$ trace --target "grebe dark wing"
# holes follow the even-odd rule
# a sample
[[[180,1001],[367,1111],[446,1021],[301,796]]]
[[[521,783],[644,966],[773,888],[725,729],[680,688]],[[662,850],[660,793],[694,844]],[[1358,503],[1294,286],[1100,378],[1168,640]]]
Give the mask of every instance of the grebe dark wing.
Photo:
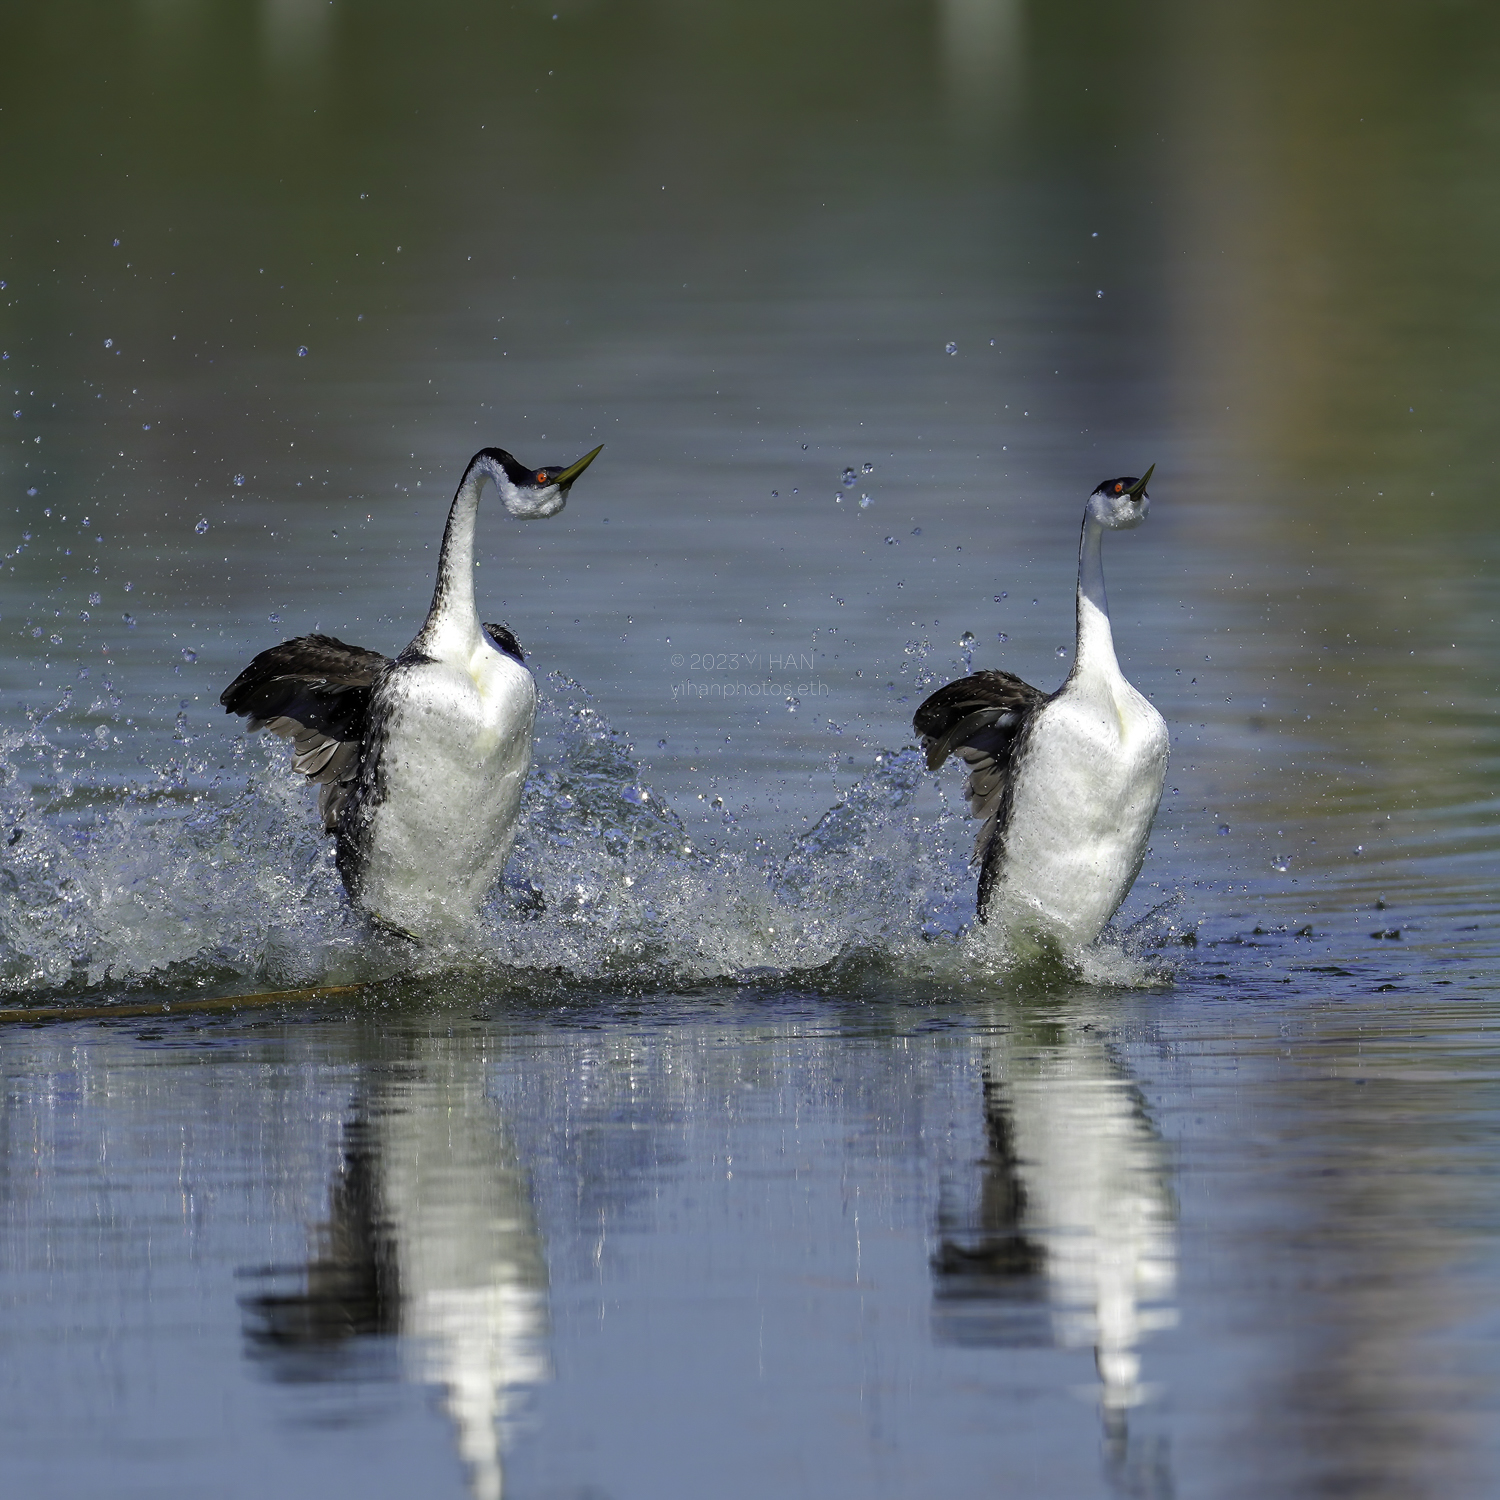
[[[318,806],[326,829],[334,832],[340,809],[355,778],[373,684],[390,661],[381,654],[341,642],[332,637],[315,634],[291,640],[261,652],[220,696],[226,711],[245,716],[251,732],[264,728],[292,742],[294,769],[322,787]]]
[[[913,727],[921,737],[929,769],[936,771],[951,754],[962,758],[970,769],[965,789],[971,816],[985,820],[975,840],[974,861],[982,861],[989,848],[1009,778],[1013,753],[1032,715],[1049,696],[1009,673],[989,669],[949,684],[928,697],[914,714]]]
[[[525,653],[515,634],[506,625],[484,622],[483,628],[492,643],[498,650],[524,665]]]

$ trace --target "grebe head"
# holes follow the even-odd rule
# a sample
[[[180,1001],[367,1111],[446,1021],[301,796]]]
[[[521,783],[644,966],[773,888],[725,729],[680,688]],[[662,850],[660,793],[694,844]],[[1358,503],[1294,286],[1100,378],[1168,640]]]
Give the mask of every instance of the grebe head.
[[[547,466],[528,468],[503,449],[484,449],[470,465],[484,461],[484,466],[494,480],[505,508],[513,516],[524,519],[548,518],[563,509],[572,485],[602,449],[602,445],[569,466]]]
[[[1122,477],[1108,480],[1100,484],[1090,496],[1086,508],[1086,514],[1103,526],[1112,529],[1130,529],[1142,524],[1149,510],[1149,499],[1145,487],[1154,471],[1154,463],[1142,478]]]

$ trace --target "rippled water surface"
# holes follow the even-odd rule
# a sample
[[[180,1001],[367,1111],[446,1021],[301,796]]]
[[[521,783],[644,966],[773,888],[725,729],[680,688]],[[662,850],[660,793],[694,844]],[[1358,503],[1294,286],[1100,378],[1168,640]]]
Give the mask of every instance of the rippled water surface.
[[[385,5],[148,0],[0,11],[0,987],[0,1475],[6,1494],[723,1495],[1489,1495],[1497,1488],[1497,603],[1493,489],[1499,23],[1480,5],[1382,4],[1352,36],[1342,7],[942,3]],[[526,526],[481,508],[480,612],[515,629],[542,688],[536,760],[513,861],[463,950],[412,951],[351,917],[305,788],[216,699],[256,650],[312,629],[395,653],[425,614],[447,500],[477,446],[560,464],[606,444],[560,517]],[[1169,721],[1174,756],[1146,867],[1114,930],[1067,968],[996,964],[972,945],[971,832],[952,776],[926,773],[909,722],[925,691],[971,667],[1003,666],[1050,690],[1069,668],[1078,515],[1093,484],[1156,463],[1149,524],[1105,546],[1120,661]]]

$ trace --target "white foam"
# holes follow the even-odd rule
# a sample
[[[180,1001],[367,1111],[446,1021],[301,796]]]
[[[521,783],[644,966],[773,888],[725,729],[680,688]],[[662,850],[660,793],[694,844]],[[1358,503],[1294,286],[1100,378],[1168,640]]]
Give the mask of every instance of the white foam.
[[[916,750],[883,753],[811,830],[780,845],[725,826],[725,837],[705,851],[648,783],[631,747],[579,685],[557,677],[539,704],[536,763],[527,786],[514,854],[476,929],[446,951],[422,950],[372,931],[348,906],[304,784],[289,772],[280,744],[238,741],[224,772],[184,751],[131,786],[69,777],[43,723],[0,744],[0,991],[20,996],[166,983],[174,988],[300,985],[478,964],[648,986],[806,974],[845,959],[893,961],[906,978],[943,984],[1006,983],[1019,958],[970,941],[974,874],[965,865],[967,833],[956,813],[919,817],[913,806],[925,769]],[[1091,983],[1131,986],[1162,981],[1137,940],[1109,936],[1069,964]]]

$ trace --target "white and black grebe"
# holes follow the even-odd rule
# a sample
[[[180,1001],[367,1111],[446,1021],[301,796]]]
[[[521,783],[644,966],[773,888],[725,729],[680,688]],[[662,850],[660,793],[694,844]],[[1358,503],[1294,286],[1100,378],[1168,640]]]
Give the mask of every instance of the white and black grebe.
[[[1049,696],[1003,670],[984,671],[947,685],[924,701],[913,718],[933,770],[954,753],[970,767],[966,791],[973,816],[984,819],[973,856],[980,865],[977,905],[980,922],[1006,937],[1039,940],[1071,952],[1094,940],[1124,900],[1143,863],[1151,824],[1161,797],[1170,744],[1162,715],[1125,679],[1116,660],[1105,592],[1101,552],[1103,531],[1131,529],[1142,523],[1150,507],[1145,488],[1154,464],[1143,478],[1122,477],[1101,483],[1086,503],[1080,548],[1075,661],[1063,686]]]
[[[251,731],[265,728],[292,741],[295,769],[322,786],[318,805],[327,831],[336,836],[337,865],[353,903],[385,924],[419,939],[458,931],[473,915],[505,865],[531,756],[536,687],[517,640],[506,627],[481,624],[474,602],[473,543],[480,492],[491,478],[508,513],[522,519],[543,518],[562,511],[572,485],[601,449],[566,467],[527,468],[505,451],[487,447],[470,460],[451,506],[442,544],[436,587],[426,622],[408,647],[394,660],[321,634],[297,638],[260,653],[220,697],[227,711],[248,717]]]

